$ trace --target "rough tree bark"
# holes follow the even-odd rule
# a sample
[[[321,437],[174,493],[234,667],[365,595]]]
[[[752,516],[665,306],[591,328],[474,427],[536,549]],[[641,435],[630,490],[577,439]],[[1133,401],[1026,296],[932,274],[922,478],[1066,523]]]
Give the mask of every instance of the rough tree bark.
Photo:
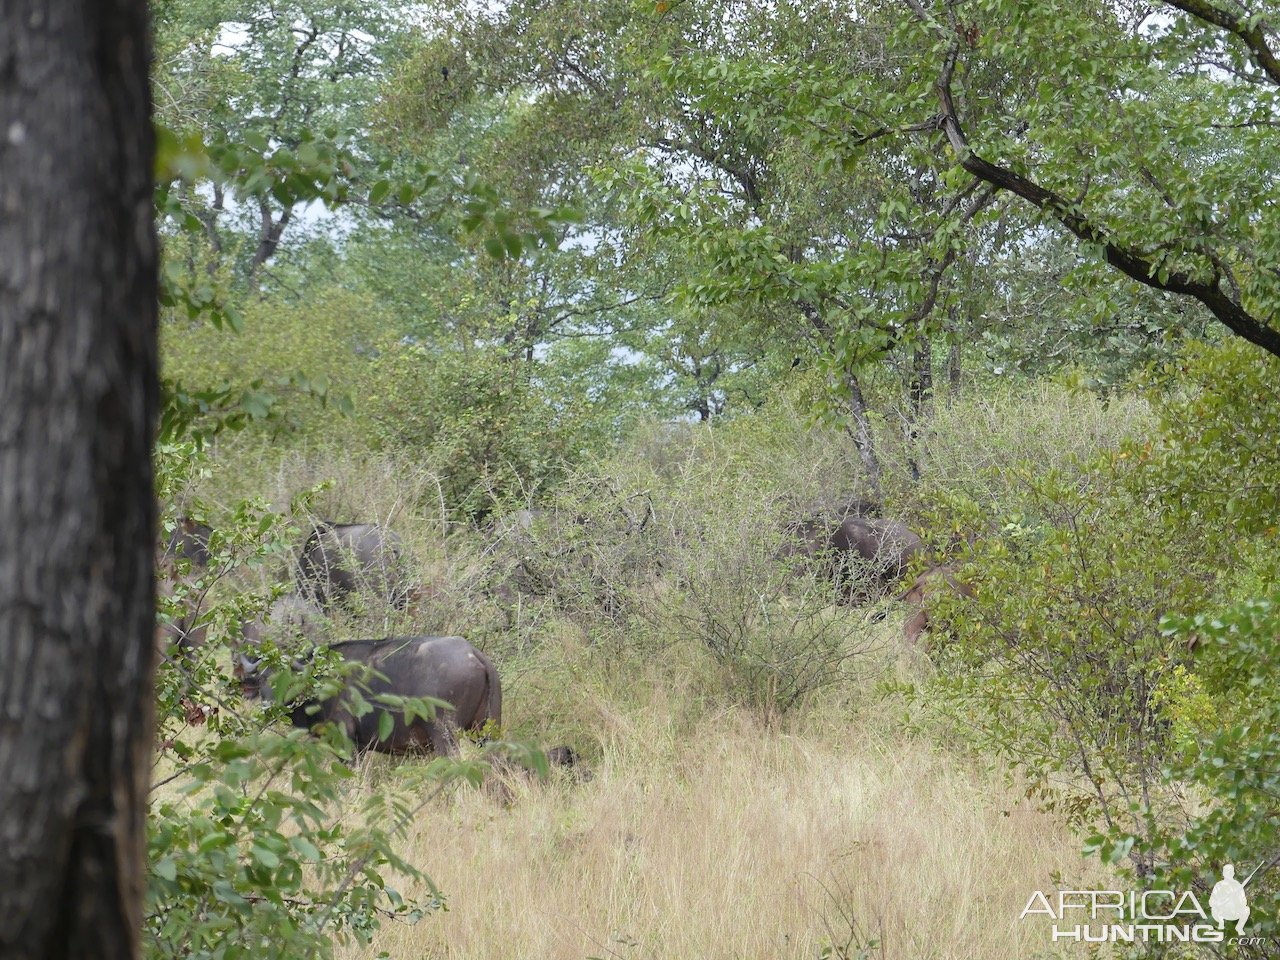
[[[128,958],[138,956],[144,875],[145,813],[152,732],[154,499],[149,449],[158,396],[156,361],[156,244],[153,222],[153,135],[150,121],[149,34],[145,0],[8,0],[0,5],[0,519],[0,957],[9,958]]]

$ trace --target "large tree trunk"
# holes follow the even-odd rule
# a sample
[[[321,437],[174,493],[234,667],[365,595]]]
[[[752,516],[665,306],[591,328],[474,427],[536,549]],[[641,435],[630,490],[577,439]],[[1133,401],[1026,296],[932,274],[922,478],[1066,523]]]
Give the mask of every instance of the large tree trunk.
[[[158,395],[156,362],[156,242],[154,232],[147,14],[144,0],[5,0],[0,11],[0,957],[16,958],[131,958],[139,953],[145,861],[145,815],[152,732],[154,499],[149,448]]]

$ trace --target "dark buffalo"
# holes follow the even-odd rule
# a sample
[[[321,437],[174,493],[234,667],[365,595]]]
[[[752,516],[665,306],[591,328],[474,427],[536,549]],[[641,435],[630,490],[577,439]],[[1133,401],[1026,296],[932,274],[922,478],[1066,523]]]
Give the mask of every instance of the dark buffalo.
[[[823,563],[829,570],[843,598],[848,602],[865,603],[880,594],[902,578],[913,560],[923,550],[923,543],[917,535],[899,521],[869,516],[853,512],[854,508],[869,509],[871,505],[856,500],[849,508],[851,512],[842,518],[832,521],[819,517],[810,517],[795,523],[788,529],[786,540],[778,552],[780,558],[800,558]]]
[[[209,566],[210,560],[209,546],[212,535],[212,528],[204,523],[185,516],[178,518],[164,552],[165,559],[176,564],[185,559],[193,570],[205,570]]]
[[[929,602],[942,594],[949,593],[970,598],[976,595],[972,586],[956,578],[952,567],[945,565],[936,565],[922,572],[908,589],[897,598],[914,607],[914,613],[904,622],[904,637],[907,645],[916,645],[924,632],[933,628],[934,622],[928,611]]]
[[[902,579],[912,561],[924,548],[921,539],[903,524],[895,520],[875,518],[849,517],[843,521],[831,536],[830,543],[833,552],[837,579],[846,598],[854,602],[864,602]]]
[[[315,528],[303,546],[297,569],[299,591],[326,610],[356,594],[377,597],[392,607],[403,610],[408,598],[408,581],[405,570],[402,542],[398,535],[375,524],[335,524],[321,521]]]
[[[828,498],[810,503],[807,508],[799,512],[803,519],[792,522],[787,526],[784,541],[777,554],[781,558],[799,557],[810,560],[820,558],[831,551],[833,534],[846,520],[862,518],[873,518],[879,515],[878,505],[861,498],[846,496]]]
[[[549,766],[570,769],[577,767],[581,764],[581,757],[573,747],[565,745],[548,748],[545,753]]]
[[[441,755],[457,754],[456,730],[479,731],[490,722],[501,724],[501,687],[497,671],[487,656],[461,637],[410,637],[381,640],[355,640],[335,644],[330,647],[348,662],[367,668],[347,676],[346,688],[357,687],[365,698],[375,703],[375,710],[357,717],[350,701],[343,693],[322,701],[293,704],[292,722],[307,729],[327,720],[342,728],[359,752],[369,750],[396,755],[434,752]],[[379,735],[380,716],[389,708],[377,708],[374,698],[384,694],[415,698],[436,698],[452,705],[452,711],[437,715],[430,722],[418,717],[409,722],[401,712],[393,711],[394,723],[390,736],[383,740]],[[255,661],[242,656],[238,670],[246,697],[270,695],[269,679]]]
[[[242,623],[241,630],[243,641],[252,646],[259,646],[265,639],[270,639],[280,646],[293,646],[292,642],[300,638],[313,647],[321,644],[327,620],[319,607],[299,594],[285,594],[273,602],[266,612],[252,621]]]
[[[860,497],[851,495],[847,495],[831,500],[835,505],[835,509],[829,513],[841,520],[854,517],[869,518],[879,517],[881,512],[878,504]]]
[[[198,624],[203,598],[199,580],[210,564],[209,545],[213,530],[206,524],[188,517],[178,517],[175,527],[157,561],[158,592],[169,599],[181,592],[180,610],[172,621],[161,625],[157,630],[157,638],[163,649],[173,646],[180,653],[185,653],[204,644],[207,634],[207,624]]]

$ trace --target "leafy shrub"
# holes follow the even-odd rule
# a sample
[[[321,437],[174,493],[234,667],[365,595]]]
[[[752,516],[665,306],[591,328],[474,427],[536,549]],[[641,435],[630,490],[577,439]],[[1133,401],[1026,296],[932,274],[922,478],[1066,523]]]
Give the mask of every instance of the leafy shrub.
[[[1274,439],[1280,435],[1280,399],[1275,388],[1280,379],[1280,361],[1239,340],[1213,346],[1200,343],[1189,348],[1182,363],[1176,369],[1177,380],[1152,393],[1158,404],[1160,429],[1149,452],[1152,466],[1147,478],[1151,494],[1160,496],[1175,523],[1213,530],[1224,562],[1244,566],[1232,548],[1248,545],[1259,533],[1274,541],[1280,509],[1280,449]]]
[[[166,377],[179,385],[197,385],[193,390],[184,386],[186,403],[168,404],[167,414],[187,406],[188,425],[197,432],[210,430],[209,421],[221,412],[234,428],[257,424],[249,433],[261,442],[278,443],[281,435],[312,442],[328,439],[359,445],[362,425],[351,398],[367,394],[373,355],[387,317],[368,298],[334,287],[316,289],[303,301],[285,297],[248,301],[244,306],[243,331],[237,335],[205,322],[167,316],[161,328]]]
[[[557,616],[566,616],[594,638],[605,638],[659,655],[679,641],[695,640],[722,669],[724,695],[775,716],[794,708],[815,690],[850,679],[869,646],[863,614],[833,609],[836,596],[829,572],[784,558],[789,528],[830,500],[846,499],[859,483],[840,435],[810,430],[783,401],[768,416],[747,417],[719,426],[669,424],[643,431],[631,446],[613,457],[574,469],[540,508],[505,515],[496,525],[491,554],[493,589],[549,627]]]
[[[1102,451],[1121,449],[1126,442],[1147,439],[1156,422],[1148,402],[1140,398],[1123,396],[1108,399],[1053,383],[1040,383],[1016,388],[998,385],[936,404],[927,419],[917,424],[913,438],[885,427],[879,436],[886,476],[887,494],[910,515],[928,515],[931,504],[959,489],[997,514],[1016,512],[1019,492],[1004,481],[1020,471],[1038,474],[1056,470],[1063,475],[1075,475]],[[907,460],[914,458],[922,477],[913,482]]]
[[[394,877],[424,881],[420,869],[396,854],[397,844],[430,801],[455,778],[479,778],[478,764],[441,758],[422,768],[400,788],[387,784],[353,802],[352,745],[332,727],[319,739],[302,730],[277,731],[289,708],[279,704],[264,710],[247,709],[229,672],[241,621],[260,612],[270,595],[243,589],[289,554],[297,533],[285,517],[253,502],[241,502],[214,522],[210,564],[164,604],[187,602],[192,590],[200,594],[199,621],[208,627],[207,644],[187,653],[167,649],[158,676],[158,749],[150,818],[146,948],[148,957],[267,957],[332,956],[335,937],[367,940],[383,918],[413,919],[443,903],[437,891],[421,904],[405,900],[390,881]],[[161,490],[182,489],[184,476],[204,463],[189,447],[160,462]],[[332,666],[323,655],[296,682],[285,702],[321,694]],[[266,661],[287,678],[296,652],[265,645]],[[387,703],[382,709],[419,710],[421,705]],[[206,513],[198,501],[187,499],[185,512]]]
[[[374,377],[377,387],[362,405],[373,424],[372,441],[387,450],[414,450],[438,466],[445,500],[454,516],[484,519],[497,505],[524,501],[528,492],[553,487],[569,465],[600,449],[605,436],[588,396],[566,397],[545,386],[539,377],[539,365],[495,350],[454,351],[413,344],[388,345],[375,363]]]
[[[960,625],[956,639],[937,653],[943,666],[932,689],[950,708],[957,725],[971,729],[981,747],[1017,766],[1039,790],[1044,801],[1080,828],[1104,822],[1109,829],[1146,839],[1154,815],[1170,810],[1162,774],[1169,747],[1169,723],[1158,693],[1186,660],[1186,651],[1158,627],[1163,616],[1191,611],[1210,593],[1212,581],[1191,538],[1171,539],[1156,508],[1133,495],[1134,471],[1127,459],[1098,459],[1080,476],[1038,475],[1030,468],[1002,476],[1001,513],[991,514],[989,504],[953,497],[950,517],[972,540],[959,576],[976,587],[976,600],[942,596],[939,615]],[[1150,843],[1142,842],[1124,849],[1144,871],[1150,869]]]
[[[1232,344],[1191,347],[1173,389],[1152,391],[1159,428],[1118,441],[1106,455],[1066,461],[1056,472],[1043,469],[1054,455],[1003,465],[975,480],[964,476],[934,493],[940,525],[962,533],[965,579],[979,587],[976,600],[942,599],[946,615],[961,625],[955,641],[937,654],[944,668],[932,689],[982,745],[1030,777],[1042,800],[1088,835],[1084,849],[1127,869],[1134,885],[1143,889],[1195,889],[1207,895],[1225,863],[1235,863],[1242,880],[1251,875],[1250,901],[1261,908],[1249,922],[1262,937],[1276,931],[1274,868],[1280,857],[1277,797],[1280,751],[1276,664],[1280,619],[1276,602],[1250,599],[1272,593],[1277,569],[1274,520],[1280,465],[1271,443],[1259,440],[1280,426],[1280,406],[1273,390],[1276,361]],[[1240,945],[1240,956],[1266,956],[1268,948]]]
[[[1208,891],[1220,876],[1223,863],[1235,864],[1242,882],[1249,878],[1248,893],[1255,910],[1249,919],[1249,936],[1274,937],[1280,933],[1280,878],[1275,869],[1280,862],[1280,696],[1280,597],[1244,602],[1213,613],[1170,619],[1165,630],[1174,639],[1197,647],[1195,676],[1199,695],[1209,707],[1186,725],[1191,731],[1171,760],[1169,776],[1187,785],[1191,796],[1209,800],[1206,806],[1192,806],[1184,822],[1154,824],[1152,830],[1157,858],[1151,882]]]

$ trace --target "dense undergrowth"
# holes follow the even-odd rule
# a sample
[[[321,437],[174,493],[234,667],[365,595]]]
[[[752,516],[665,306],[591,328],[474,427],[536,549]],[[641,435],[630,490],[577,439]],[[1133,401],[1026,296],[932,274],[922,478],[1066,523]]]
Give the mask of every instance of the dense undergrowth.
[[[1030,891],[1106,876],[1143,889],[1169,884],[1206,893],[1225,861],[1261,866],[1250,895],[1264,905],[1276,887],[1266,864],[1276,855],[1275,610],[1262,600],[1272,582],[1275,528],[1266,500],[1223,502],[1206,478],[1251,443],[1214,397],[1250,392],[1258,418],[1277,417],[1253,357],[1228,348],[1189,359],[1197,379],[1178,390],[1105,398],[1051,383],[939,401],[914,438],[880,423],[886,512],[921,532],[930,563],[950,563],[977,596],[937,598],[934,630],[918,648],[903,643],[902,609],[888,594],[864,608],[841,604],[822,569],[784,560],[789,524],[869,495],[852,443],[781,396],[760,411],[715,424],[665,423],[635,429],[615,452],[583,460],[521,502],[507,495],[478,524],[429,457],[308,440],[283,450],[240,441],[186,461],[171,451],[171,510],[203,514],[217,530],[206,608],[216,639],[193,661],[170,660],[162,687],[167,784],[154,805],[153,955],[236,955],[234,950],[173,950],[173,924],[203,926],[247,950],[327,949],[334,929],[367,937],[382,918],[427,917],[388,935],[398,950],[447,956],[547,955],[1022,956],[1051,947],[1016,917]],[[239,703],[227,671],[238,623],[290,584],[293,549],[312,518],[381,523],[402,535],[422,593],[408,613],[371,606],[330,623],[330,637],[462,633],[496,659],[506,688],[505,741],[572,744],[596,776],[508,783],[506,807],[487,789],[435,796],[453,781],[482,782],[488,748],[467,747],[462,761],[361,765],[351,779],[339,743],[283,734]],[[876,897],[890,877],[927,897]],[[217,849],[225,868],[179,855]],[[409,898],[386,885],[394,870],[405,872]],[[1259,906],[1255,929],[1271,931],[1274,914]],[[955,900],[972,904],[956,927]],[[207,717],[199,737],[180,728]],[[267,936],[285,917],[290,936]],[[429,911],[447,901],[452,921]]]

